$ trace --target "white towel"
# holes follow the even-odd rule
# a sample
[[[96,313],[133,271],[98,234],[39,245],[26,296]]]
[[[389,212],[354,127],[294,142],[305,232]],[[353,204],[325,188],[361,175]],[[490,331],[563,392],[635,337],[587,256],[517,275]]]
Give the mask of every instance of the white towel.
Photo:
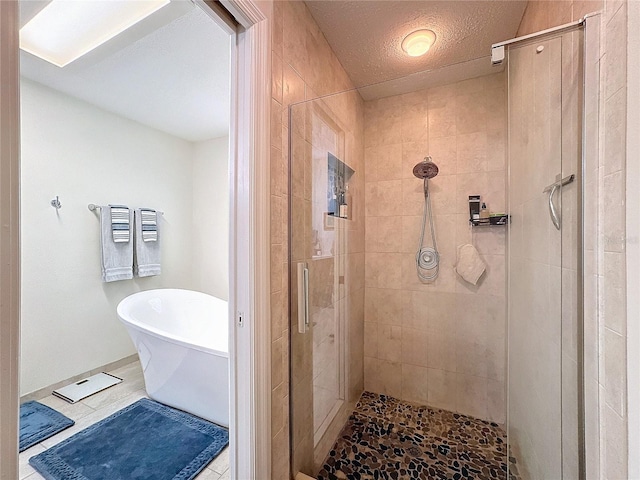
[[[101,249],[102,271],[102,278],[104,282],[110,282],[120,280],[133,279],[133,242],[129,241],[115,241],[112,222],[111,207],[106,206],[101,209]],[[128,220],[130,225],[132,220],[131,210],[127,209]],[[117,207],[121,209],[124,207]]]
[[[156,220],[155,241],[145,241],[143,234],[143,217],[142,210],[148,210],[150,209],[135,209],[135,272],[138,277],[143,277],[161,275],[161,252],[160,248],[161,242],[160,226],[162,215],[156,215]]]
[[[466,244],[458,247],[457,257],[457,263],[454,269],[464,280],[474,285],[476,285],[481,276],[485,271],[486,267],[478,252],[474,246],[470,244]]]

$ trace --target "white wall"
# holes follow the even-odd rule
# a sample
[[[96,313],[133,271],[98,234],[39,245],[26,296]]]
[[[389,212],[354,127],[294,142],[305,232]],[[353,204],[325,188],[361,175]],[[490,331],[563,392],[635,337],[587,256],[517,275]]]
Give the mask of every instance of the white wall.
[[[160,287],[191,288],[192,166],[193,144],[106,112],[27,80],[22,80],[22,170],[21,175],[22,269],[21,394],[25,394],[135,353],[124,327],[117,320],[115,309],[121,299],[136,291]],[[163,275],[156,277],[108,283],[100,281],[99,218],[87,209],[87,203],[122,203],[131,207],[142,206],[156,208],[165,212],[163,228]],[[58,194],[63,207],[58,213],[48,204]],[[210,173],[203,168],[201,180]],[[213,188],[215,195],[224,194]]]
[[[192,252],[194,289],[228,300],[229,205],[229,140],[226,136],[194,144],[193,160],[193,239]]]

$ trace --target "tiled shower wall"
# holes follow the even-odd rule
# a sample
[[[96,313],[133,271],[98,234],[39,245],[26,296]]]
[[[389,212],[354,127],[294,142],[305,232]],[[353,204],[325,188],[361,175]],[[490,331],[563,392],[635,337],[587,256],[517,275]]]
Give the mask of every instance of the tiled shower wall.
[[[272,336],[272,467],[271,478],[281,480],[290,478],[289,431],[289,305],[288,256],[288,215],[287,206],[289,197],[288,180],[288,108],[291,104],[331,93],[344,91],[352,88],[351,82],[303,2],[297,1],[274,1],[271,6],[272,58],[272,83],[270,179],[271,183],[271,314]],[[362,103],[344,104],[344,108],[362,112]]]
[[[365,102],[365,268],[365,389],[498,422],[505,423],[505,227],[470,228],[467,196],[479,194],[492,212],[505,212],[506,87],[504,74],[500,73],[403,95]],[[429,182],[440,261],[440,275],[435,281],[422,283],[417,277],[415,264],[424,204],[423,183],[412,175],[413,166],[429,154],[440,169],[439,175]],[[467,243],[475,244],[488,269],[476,287],[466,282],[453,271],[458,246]]]
[[[596,372],[586,378],[587,408],[586,442],[588,478],[617,479],[627,478],[627,416],[626,405],[627,383],[626,360],[626,308],[625,233],[626,118],[627,8],[626,1],[607,0],[603,1],[529,1],[518,35],[524,35],[579,19],[589,12],[602,11],[600,29],[600,50],[598,58],[586,60],[598,63],[600,75],[600,91],[590,93],[599,96],[599,112],[586,112],[592,115],[598,115],[600,124],[599,135],[591,135],[599,140],[599,159],[587,160],[585,171],[585,301],[584,308],[586,337],[594,336],[594,342],[585,345],[585,368]],[[589,369],[590,363],[597,363],[597,368]],[[597,404],[588,401],[594,397],[598,398]],[[589,420],[595,418],[595,427]]]

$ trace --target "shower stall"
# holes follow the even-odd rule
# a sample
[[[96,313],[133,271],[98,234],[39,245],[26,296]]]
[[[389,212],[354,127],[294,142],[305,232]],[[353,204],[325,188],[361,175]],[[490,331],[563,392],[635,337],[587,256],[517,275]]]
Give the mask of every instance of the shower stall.
[[[598,162],[597,134],[598,124],[598,16],[493,46],[494,70],[446,84],[425,84],[421,89],[383,98],[369,98],[367,86],[291,105],[289,112],[289,288],[291,472],[317,476],[326,460],[335,469],[335,443],[369,438],[375,432],[392,437],[405,427],[419,436],[404,435],[415,443],[385,446],[432,467],[427,452],[432,447],[441,465],[465,464],[465,449],[484,458],[474,441],[460,440],[458,419],[469,419],[503,434],[508,446],[491,450],[499,465],[488,478],[540,479],[545,478],[586,479],[598,461],[597,430],[597,399],[585,394],[587,384],[597,383],[597,365],[583,360],[597,352],[597,332],[583,314],[583,277],[590,275],[592,248],[586,235],[594,221],[583,208],[595,194],[585,166]],[[457,247],[467,244],[475,246],[487,269],[475,286],[454,274]],[[481,194],[493,212],[508,215],[508,225],[470,225],[467,197]],[[385,422],[373,428],[362,414],[363,404]],[[443,427],[435,419],[450,419],[457,427]]]

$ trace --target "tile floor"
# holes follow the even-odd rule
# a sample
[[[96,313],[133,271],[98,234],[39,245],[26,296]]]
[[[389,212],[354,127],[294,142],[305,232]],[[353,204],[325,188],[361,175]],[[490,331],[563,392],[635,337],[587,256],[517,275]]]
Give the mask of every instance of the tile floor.
[[[365,480],[372,479],[473,479],[477,480],[506,479],[507,465],[506,433],[498,424],[451,412],[408,403],[388,396],[364,392],[360,400],[317,476],[318,480],[353,479]],[[510,457],[510,480],[520,480],[515,464],[515,459]]]
[[[28,459],[104,418],[146,396],[142,372],[139,362],[135,362],[115,370],[107,372],[124,379],[123,382],[102,392],[91,396],[75,404],[70,404],[65,401],[51,395],[38,401],[55,409],[75,421],[75,425],[31,447],[20,454],[19,459],[19,479],[38,480],[45,480],[42,476],[29,465]],[[195,480],[224,480],[229,479],[229,455],[228,447],[197,476]]]

